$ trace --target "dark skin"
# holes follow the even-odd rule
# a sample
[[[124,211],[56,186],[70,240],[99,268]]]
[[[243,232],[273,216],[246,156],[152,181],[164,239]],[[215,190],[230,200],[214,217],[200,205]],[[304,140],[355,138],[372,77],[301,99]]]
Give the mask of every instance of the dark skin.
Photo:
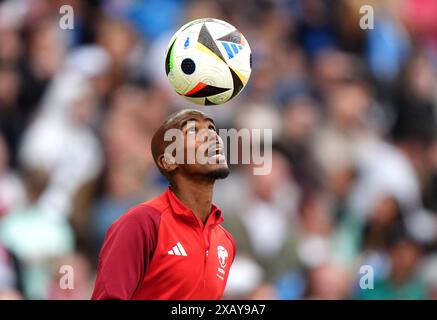
[[[229,173],[229,169],[226,162],[223,151],[223,143],[218,134],[213,120],[203,113],[196,110],[184,110],[173,115],[157,130],[152,139],[152,152],[154,160],[160,171],[169,181],[172,190],[185,206],[189,208],[205,223],[210,213],[215,180],[225,178]],[[204,156],[209,159],[214,160],[214,163],[201,164],[197,160],[192,164],[188,164],[186,160],[181,163],[172,163],[165,155],[165,150],[172,141],[164,141],[164,133],[171,128],[181,130],[184,139],[183,148],[185,155],[193,151],[197,152],[202,144],[206,143],[211,146],[210,153],[205,152]],[[207,136],[198,134],[202,130],[207,133]]]

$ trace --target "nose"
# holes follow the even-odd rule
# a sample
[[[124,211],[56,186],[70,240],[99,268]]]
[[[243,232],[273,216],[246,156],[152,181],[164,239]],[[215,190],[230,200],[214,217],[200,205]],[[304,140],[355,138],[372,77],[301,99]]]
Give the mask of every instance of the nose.
[[[207,137],[205,137],[204,143],[207,143],[210,148],[222,147],[223,146],[223,142],[221,138],[217,132],[215,131],[209,130],[208,133]]]
[[[213,143],[214,141],[218,141],[220,137],[219,136],[216,131],[212,130],[207,130],[208,133],[206,137],[204,137],[204,142]]]
[[[223,145],[223,141],[219,134],[217,133],[215,133],[216,140],[217,144],[221,146]]]
[[[208,135],[208,142],[211,143],[216,143],[216,145],[222,145],[223,143],[221,138],[218,133],[214,131],[215,132],[210,132]]]

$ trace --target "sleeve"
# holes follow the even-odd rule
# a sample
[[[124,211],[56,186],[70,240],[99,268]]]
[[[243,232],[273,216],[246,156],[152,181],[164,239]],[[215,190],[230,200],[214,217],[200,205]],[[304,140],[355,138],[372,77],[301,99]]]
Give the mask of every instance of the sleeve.
[[[96,280],[94,290],[91,299],[95,300],[118,299],[123,300],[131,298],[140,284],[149,265],[156,247],[159,220],[159,213],[153,208],[142,206],[138,206],[125,213],[122,217],[112,224],[107,233],[100,253],[99,258]]]

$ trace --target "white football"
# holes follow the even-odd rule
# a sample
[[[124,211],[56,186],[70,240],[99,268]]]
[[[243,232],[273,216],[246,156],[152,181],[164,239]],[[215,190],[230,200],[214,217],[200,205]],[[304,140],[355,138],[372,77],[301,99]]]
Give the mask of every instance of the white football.
[[[245,37],[232,25],[224,21],[211,18],[205,18],[192,21],[179,28],[170,41],[166,51],[165,67],[167,76],[172,86],[177,93],[190,101],[199,105],[217,105],[225,103],[238,95],[247,83],[251,72],[251,50]]]

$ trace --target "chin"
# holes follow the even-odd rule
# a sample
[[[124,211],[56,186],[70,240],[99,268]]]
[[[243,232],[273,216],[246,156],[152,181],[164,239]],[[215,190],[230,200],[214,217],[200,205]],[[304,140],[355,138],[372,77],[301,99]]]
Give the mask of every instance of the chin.
[[[213,168],[212,168],[207,172],[207,176],[212,178],[215,180],[220,179],[224,179],[229,175],[230,171],[230,170],[227,165],[220,165]]]

